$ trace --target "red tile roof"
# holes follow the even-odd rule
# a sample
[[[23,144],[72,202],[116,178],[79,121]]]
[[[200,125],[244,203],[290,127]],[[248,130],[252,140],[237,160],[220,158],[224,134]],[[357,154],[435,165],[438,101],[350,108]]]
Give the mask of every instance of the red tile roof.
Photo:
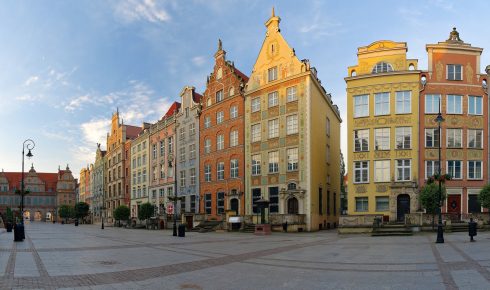
[[[235,73],[241,77],[244,81],[246,83],[249,79],[250,78],[246,76],[246,75],[236,68],[235,69]]]
[[[45,190],[47,191],[52,188],[52,191],[56,191],[57,184],[58,180],[58,173],[40,173],[36,172],[35,174],[44,182],[46,187]],[[8,179],[9,185],[11,188],[15,187],[19,189],[21,183],[22,177],[22,173],[20,172],[4,172],[6,178]],[[24,174],[24,178],[27,178],[29,174],[30,173],[26,172]]]
[[[203,97],[202,95],[198,93],[193,90],[193,101],[196,103],[200,103],[200,102]]]
[[[170,107],[167,112],[164,116],[164,118],[171,116],[176,113],[181,106],[181,103],[177,102],[174,102]]]
[[[142,130],[142,128],[140,127],[129,125],[124,125],[126,128],[126,138],[129,139],[135,139],[139,134]]]

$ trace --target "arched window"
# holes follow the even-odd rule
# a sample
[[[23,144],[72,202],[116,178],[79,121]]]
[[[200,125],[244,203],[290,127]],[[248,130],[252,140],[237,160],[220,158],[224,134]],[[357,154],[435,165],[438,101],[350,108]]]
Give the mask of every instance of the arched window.
[[[292,198],[289,198],[287,203],[288,207],[288,214],[298,214],[298,200],[294,197],[290,197]]]
[[[393,70],[392,66],[389,63],[385,62],[378,62],[373,68],[372,73],[381,73],[394,71]]]
[[[287,187],[288,190],[296,190],[297,187],[295,183],[289,183]]]

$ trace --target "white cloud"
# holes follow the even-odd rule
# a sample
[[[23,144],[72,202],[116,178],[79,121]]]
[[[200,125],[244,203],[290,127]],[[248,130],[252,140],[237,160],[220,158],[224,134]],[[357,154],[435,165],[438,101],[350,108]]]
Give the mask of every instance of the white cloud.
[[[333,17],[324,13],[326,9],[323,7],[324,3],[320,1],[314,1],[312,5],[312,11],[313,9],[312,17],[307,18],[303,24],[299,28],[299,32],[303,33],[308,35],[308,37],[318,38],[327,36],[331,36],[344,31],[340,28],[342,27],[342,23],[336,21],[332,21]]]
[[[154,0],[144,0],[142,1],[134,0],[115,1],[115,13],[126,22],[142,21],[141,20],[150,22],[154,23],[163,22],[167,22],[171,20],[171,16],[170,15],[163,6],[163,2]]]
[[[41,132],[43,136],[47,137],[47,138],[59,140],[67,142],[71,142],[73,139],[70,135],[59,132],[51,132],[46,130],[42,130]]]
[[[203,56],[197,56],[193,58],[192,59],[193,64],[197,66],[201,66],[206,63],[206,58]]]
[[[38,81],[39,80],[39,76],[37,76],[35,75],[30,77],[25,81],[24,86],[28,86]]]
[[[110,129],[111,121],[110,119],[93,119],[88,122],[82,123],[80,126],[83,136],[83,140],[87,145],[91,144],[95,147],[96,143],[106,144],[106,135]]]
[[[42,95],[37,95],[26,94],[19,96],[15,97],[16,100],[21,101],[32,102],[40,100],[43,98]]]

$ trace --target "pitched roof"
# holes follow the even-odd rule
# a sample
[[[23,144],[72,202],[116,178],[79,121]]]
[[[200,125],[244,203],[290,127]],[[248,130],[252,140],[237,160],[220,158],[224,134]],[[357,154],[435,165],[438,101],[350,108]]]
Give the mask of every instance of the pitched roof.
[[[168,117],[176,113],[181,106],[181,103],[177,102],[174,102],[170,107],[167,112],[164,116],[164,118]]]
[[[129,125],[124,125],[126,128],[126,138],[129,139],[133,139],[137,137],[142,130],[142,128],[140,127]]]
[[[58,179],[58,173],[41,173],[37,172],[34,174],[42,180],[45,184],[45,189],[47,192],[50,188],[54,191],[56,190]],[[8,180],[9,184],[9,187],[15,187],[17,188],[21,183],[22,177],[22,173],[20,172],[4,172],[5,176]],[[24,173],[24,178],[28,177],[29,173]]]
[[[193,91],[193,101],[196,103],[200,103],[200,102],[203,97],[202,95],[194,91],[196,90],[193,90]]]

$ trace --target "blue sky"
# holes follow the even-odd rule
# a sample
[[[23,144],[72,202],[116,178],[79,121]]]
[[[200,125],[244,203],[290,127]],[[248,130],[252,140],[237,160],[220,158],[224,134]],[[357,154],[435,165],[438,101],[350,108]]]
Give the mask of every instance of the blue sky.
[[[238,1],[195,0],[143,1],[129,0],[111,1],[1,1],[0,7],[0,167],[7,171],[20,171],[22,142],[30,137],[37,143],[32,161],[38,171],[55,171],[60,164],[64,168],[68,163],[77,176],[80,168],[94,161],[96,143],[101,142],[105,148],[105,138],[111,115],[118,107],[126,123],[139,126],[143,121],[153,122],[160,118],[186,85],[194,86],[203,93],[207,76],[212,70],[218,37],[222,39],[228,57],[242,72],[249,75],[265,35],[264,22],[269,18],[272,5],[281,19],[281,31],[300,59],[307,58],[316,68],[324,86],[339,106],[344,120],[346,115],[345,84],[344,79],[349,65],[355,65],[357,48],[382,39],[408,42],[408,58],[419,58],[419,68],[426,69],[427,63],[425,44],[446,40],[453,26],[457,27],[463,40],[476,46],[490,49],[487,27],[490,1],[472,1],[470,5],[463,1]],[[485,50],[481,60],[482,70],[490,61]],[[343,134],[343,149],[347,148]]]

